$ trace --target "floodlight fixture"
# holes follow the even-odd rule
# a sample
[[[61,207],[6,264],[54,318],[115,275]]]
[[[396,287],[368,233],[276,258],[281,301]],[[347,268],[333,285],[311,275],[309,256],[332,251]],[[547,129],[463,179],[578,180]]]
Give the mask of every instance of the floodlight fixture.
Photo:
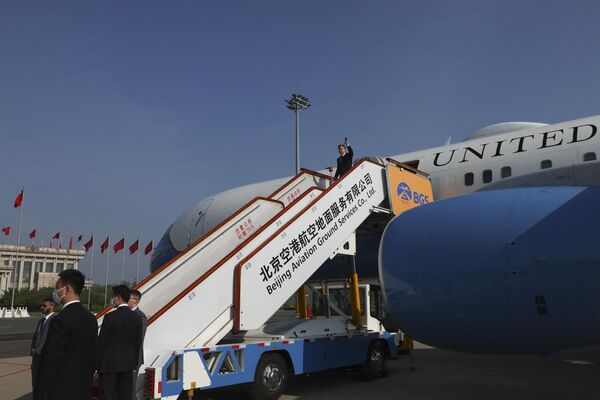
[[[311,105],[308,98],[302,95],[296,93],[292,93],[291,98],[285,101],[287,105],[287,108],[295,112],[296,128],[296,174],[300,173],[300,155],[299,151],[300,145],[299,137],[300,133],[299,126],[299,111],[308,109]]]

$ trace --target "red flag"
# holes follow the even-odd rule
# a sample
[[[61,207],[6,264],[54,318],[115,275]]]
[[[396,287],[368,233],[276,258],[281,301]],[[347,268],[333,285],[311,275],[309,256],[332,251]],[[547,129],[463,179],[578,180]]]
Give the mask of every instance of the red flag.
[[[36,229],[34,229],[34,230],[30,232],[29,237],[30,239],[34,239],[36,236]]]
[[[51,239],[49,246],[49,248],[52,248],[53,247],[53,243]]]
[[[138,249],[139,245],[139,240],[137,240],[129,247],[130,255],[134,254]]]
[[[52,239],[59,239],[60,237],[60,232],[55,233],[52,237]]]
[[[144,251],[144,255],[148,255],[153,249],[153,241],[150,241],[147,246],[146,246]]]
[[[79,244],[83,239],[83,235],[79,235],[77,241]]]
[[[117,253],[124,248],[124,238],[123,238],[114,245],[113,248],[115,254]]]
[[[71,237],[69,243],[69,249],[72,249],[73,241],[73,237]]]
[[[9,226],[2,228],[2,231],[7,237],[10,233],[11,227]]]
[[[20,208],[23,202],[23,190],[21,190],[19,194],[17,196],[14,203],[14,208]]]
[[[93,234],[92,236],[89,240],[89,241],[84,244],[85,251],[88,252],[89,250],[93,245]]]
[[[108,248],[109,244],[109,237],[107,237],[105,241],[102,243],[101,248],[101,253],[102,253]]]

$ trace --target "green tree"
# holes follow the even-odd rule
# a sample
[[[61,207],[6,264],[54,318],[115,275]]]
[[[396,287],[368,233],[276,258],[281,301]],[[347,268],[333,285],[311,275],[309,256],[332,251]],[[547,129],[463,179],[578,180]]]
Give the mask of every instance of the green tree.
[[[15,292],[14,305],[16,307],[26,307],[30,311],[39,311],[41,302],[46,298],[50,297],[51,299],[53,288],[34,289],[21,289]],[[10,290],[5,292],[0,299],[0,307],[10,307],[12,296],[12,290]]]

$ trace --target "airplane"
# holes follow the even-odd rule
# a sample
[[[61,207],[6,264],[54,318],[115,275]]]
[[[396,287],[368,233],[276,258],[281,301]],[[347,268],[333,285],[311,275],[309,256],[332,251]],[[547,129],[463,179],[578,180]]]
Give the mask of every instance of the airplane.
[[[381,281],[391,314],[403,331],[418,341],[437,347],[474,352],[523,353],[555,351],[565,348],[600,344],[600,291],[594,289],[600,282],[600,251],[593,230],[600,221],[600,133],[600,115],[550,125],[530,122],[508,122],[492,125],[479,130],[461,142],[390,157],[429,174],[435,201],[386,221],[375,229],[358,232],[356,265],[360,277],[378,277]],[[152,254],[151,272],[181,252],[251,199],[270,194],[290,178],[286,177],[247,185],[222,192],[201,201],[183,214],[168,228]],[[347,264],[336,257],[317,272],[319,280],[343,276]]]

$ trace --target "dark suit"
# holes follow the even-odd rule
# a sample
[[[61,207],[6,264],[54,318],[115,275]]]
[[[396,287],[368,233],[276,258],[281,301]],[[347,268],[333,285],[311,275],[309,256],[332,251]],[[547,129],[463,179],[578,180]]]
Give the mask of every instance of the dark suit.
[[[353,152],[352,148],[348,144],[346,154],[337,158],[337,168],[333,179],[337,179],[339,178],[351,169],[352,165]]]
[[[135,396],[137,380],[138,375],[139,371],[139,367],[144,363],[143,347],[143,343],[147,326],[147,316],[138,308],[133,310],[136,314],[140,316],[142,323],[142,339],[138,361],[138,364],[136,370],[137,372],[134,374],[132,384],[133,382],[133,395]]]
[[[41,318],[37,325],[32,339],[31,348],[34,352],[32,359],[31,369],[32,375],[32,387],[34,392],[36,391],[38,375],[39,375],[40,361],[42,350],[46,341],[47,337],[48,329],[50,325],[51,319],[57,314],[53,313],[46,318],[45,316]]]
[[[140,347],[142,342],[142,322],[140,316],[124,305],[104,316],[99,336],[100,355],[99,368],[103,398],[109,400],[130,400],[132,395],[132,382],[133,372],[138,367]]]
[[[43,349],[40,362],[40,370],[38,379],[39,389],[36,398],[47,400],[84,400],[91,399],[91,391],[92,379],[95,368],[95,354],[97,335],[97,323],[93,315],[78,302],[67,306],[53,318],[49,327],[46,342]]]
[[[136,314],[140,316],[142,324],[142,341],[141,343],[139,356],[138,363],[138,367],[142,365],[144,362],[143,347],[143,343],[146,331],[147,325],[147,316],[137,307],[134,311]]]

